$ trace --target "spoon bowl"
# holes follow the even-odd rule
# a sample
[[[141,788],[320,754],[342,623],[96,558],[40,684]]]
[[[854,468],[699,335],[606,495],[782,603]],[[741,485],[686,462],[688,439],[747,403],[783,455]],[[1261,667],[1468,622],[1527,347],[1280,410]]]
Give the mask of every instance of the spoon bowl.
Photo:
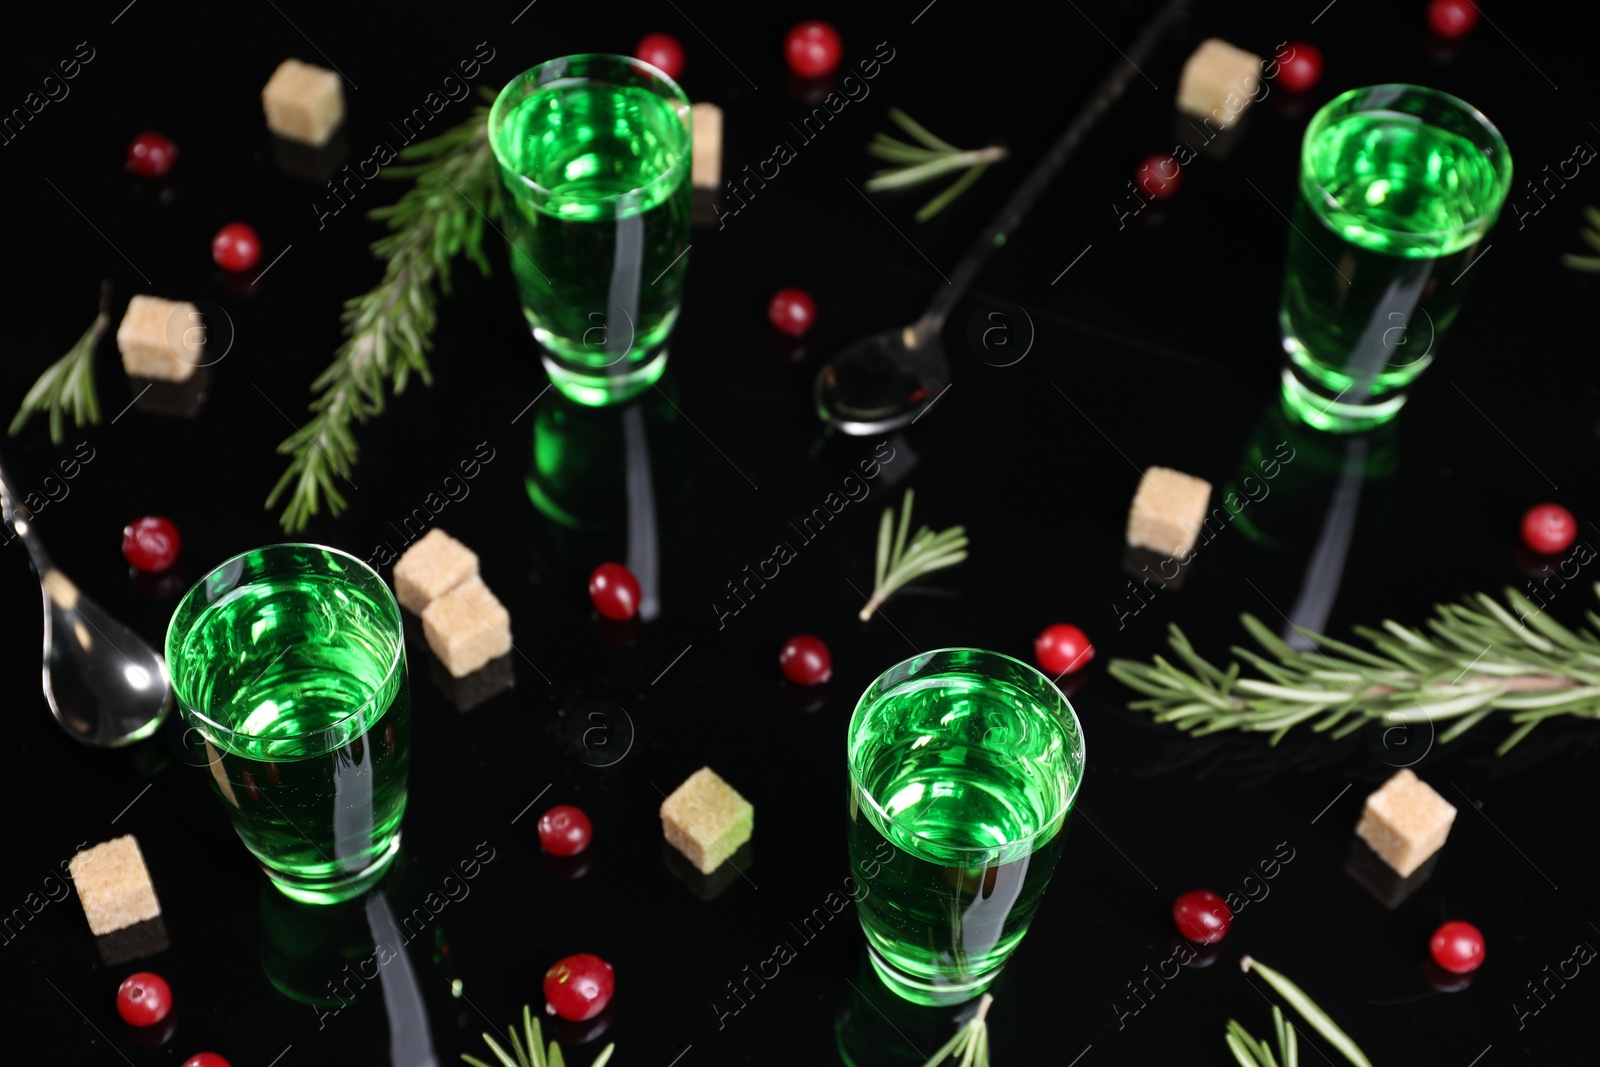
[[[949,384],[949,365],[936,335],[928,342],[914,349],[907,346],[906,336],[912,329],[882,331],[858,340],[834,356],[819,372],[815,385],[815,398],[819,418],[850,435],[878,434],[899,429],[915,421]]]
[[[0,515],[24,544],[40,580],[44,606],[42,689],[50,710],[65,731],[76,740],[97,747],[122,747],[157,732],[174,704],[165,660],[140,636],[110,616],[55,567],[34,531],[27,510],[16,506],[4,475],[0,470]]]

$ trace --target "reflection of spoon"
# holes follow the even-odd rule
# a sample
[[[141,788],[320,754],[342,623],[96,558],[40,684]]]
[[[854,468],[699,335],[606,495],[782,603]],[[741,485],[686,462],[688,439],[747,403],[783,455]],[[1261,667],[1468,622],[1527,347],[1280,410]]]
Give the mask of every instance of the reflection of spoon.
[[[815,397],[819,416],[845,433],[859,435],[880,433],[906,426],[938,398],[949,383],[950,367],[939,337],[948,316],[992,252],[1003,245],[1071,153],[1149,59],[1164,32],[1188,5],[1189,0],[1169,0],[1087,101],[1063,133],[968,248],[947,281],[915,324],[874,333],[848,346],[822,367],[816,382]]]
[[[25,545],[41,582],[44,604],[43,661],[43,692],[53,714],[69,735],[84,743],[104,747],[120,747],[156,732],[170,710],[172,694],[166,663],[150,645],[79,592],[74,583],[56,569],[32,530],[28,509],[17,506],[4,474],[0,470],[0,514]]]

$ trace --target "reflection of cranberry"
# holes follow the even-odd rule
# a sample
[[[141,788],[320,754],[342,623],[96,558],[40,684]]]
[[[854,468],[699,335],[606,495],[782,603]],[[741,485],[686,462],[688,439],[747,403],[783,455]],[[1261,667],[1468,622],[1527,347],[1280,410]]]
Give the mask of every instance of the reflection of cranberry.
[[[592,866],[592,854],[586,850],[576,855],[564,857],[552,855],[548,852],[540,851],[546,871],[555,877],[564,880],[576,880],[586,875]]]
[[[596,634],[608,645],[618,648],[628,648],[633,646],[642,629],[642,623],[637,615],[623,620],[615,620],[606,618],[594,611],[591,616]]]
[[[613,1004],[607,1004],[606,1008],[594,1018],[579,1022],[569,1021],[558,1016],[546,1015],[543,1024],[550,1030],[553,1037],[562,1045],[574,1045],[585,1044],[596,1040],[604,1034],[613,1020],[615,1011]]]
[[[143,595],[152,599],[171,599],[182,595],[190,586],[183,564],[180,562],[159,573],[147,573],[130,566],[129,575],[136,589]]]
[[[1172,949],[1172,958],[1186,968],[1201,969],[1211,966],[1220,957],[1222,949],[1219,943],[1204,945],[1190,941],[1175,933],[1169,943]]]
[[[1441,967],[1433,959],[1428,959],[1423,962],[1421,969],[1425,979],[1437,992],[1452,993],[1464,990],[1473,982],[1472,973],[1453,974]]]
[[[175,1035],[178,1017],[177,1011],[173,1009],[160,1023],[150,1026],[140,1027],[128,1026],[125,1031],[130,1042],[141,1047],[152,1048],[164,1046]]]
[[[796,712],[803,714],[813,714],[822,710],[828,704],[828,689],[827,685],[809,686],[797,686],[786,682],[779,685],[788,706]]]

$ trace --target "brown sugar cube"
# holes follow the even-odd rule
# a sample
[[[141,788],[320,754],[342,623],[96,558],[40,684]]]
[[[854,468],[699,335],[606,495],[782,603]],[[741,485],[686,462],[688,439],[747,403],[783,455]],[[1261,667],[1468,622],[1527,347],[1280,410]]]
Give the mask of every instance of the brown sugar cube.
[[[149,874],[134,836],[126,835],[100,844],[77,854],[69,862],[69,869],[91,930],[97,936],[101,936],[159,916],[161,911]]]
[[[172,301],[147,295],[136,295],[131,298],[117,331],[116,339],[126,373],[133,377],[177,382],[189,379],[203,360],[205,330],[199,311],[193,303]]]
[[[394,565],[394,580],[397,598],[402,606],[420,615],[434,600],[479,574],[479,561],[475,553],[436,526],[404,552]]]
[[[261,93],[268,128],[280,137],[318,147],[325,145],[344,117],[344,104],[340,74],[293,59],[287,59],[277,67]]]
[[[510,651],[512,647],[509,613],[479,577],[474,576],[432,602],[422,613],[423,628],[428,645],[454,678],[463,678]]]
[[[1444,844],[1458,810],[1408,769],[1402,769],[1368,798],[1356,832],[1384,862],[1403,878],[1410,876]]]
[[[1126,534],[1127,543],[1133,547],[1146,549],[1174,558],[1186,556],[1192,549],[1205,518],[1212,488],[1209,482],[1169,468],[1153,466],[1146,469],[1137,488],[1129,513]]]
[[[1262,66],[1260,57],[1217,38],[1210,38],[1202,42],[1186,62],[1181,75],[1177,104],[1179,110],[1198,117],[1215,119],[1225,126],[1244,111],[1259,88]]]
[[[708,767],[703,767],[688,778],[662,803],[660,811],[665,839],[703,874],[710,874],[751,837],[753,829],[753,806]]]
[[[693,145],[692,150],[692,184],[694,188],[716,189],[721,185],[721,162],[723,127],[723,112],[717,105],[710,103],[697,103],[692,106]]]

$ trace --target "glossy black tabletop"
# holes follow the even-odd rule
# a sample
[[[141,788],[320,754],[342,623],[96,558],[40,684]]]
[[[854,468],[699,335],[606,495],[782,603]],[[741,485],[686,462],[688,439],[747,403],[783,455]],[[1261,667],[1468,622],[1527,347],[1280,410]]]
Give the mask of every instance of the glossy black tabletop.
[[[1600,544],[1593,278],[1560,266],[1599,187],[1588,167],[1563,180],[1579,143],[1599,144],[1591,49],[1565,10],[1488,3],[1472,36],[1449,48],[1427,37],[1421,1],[1237,5],[1197,1],[979,278],[946,329],[955,383],[913,427],[875,439],[828,435],[813,412],[811,384],[823,359],[859,335],[912,320],[972,237],[1136,37],[1153,3],[605,4],[553,0],[397,5],[119,1],[38,8],[7,30],[1,113],[55,95],[5,132],[6,349],[0,391],[7,418],[35,376],[90,324],[101,279],[113,281],[113,318],[139,292],[223,308],[236,334],[194,409],[135,400],[109,337],[97,355],[104,421],[53,447],[40,420],[0,446],[12,482],[52,495],[34,527],[81,589],[158,645],[181,590],[230,554],[287,538],[263,503],[339,334],[340,303],[377,282],[368,210],[393,200],[397,185],[370,181],[336,214],[311,160],[272,144],[258,91],[285,56],[340,68],[349,109],[342,163],[358,164],[466,58],[488,54],[476,83],[493,86],[557,54],[629,50],[645,31],[666,30],[685,43],[687,92],[725,108],[728,177],[790,143],[794,157],[732,216],[697,229],[667,376],[632,409],[586,413],[549,393],[496,237],[491,278],[462,267],[435,340],[432,387],[414,380],[361,435],[347,511],[296,536],[380,560],[416,509],[479,553],[484,578],[510,609],[516,647],[504,675],[453,686],[411,631],[412,761],[402,857],[370,902],[330,909],[292,904],[267,885],[174,728],[123,751],[88,750],[57,728],[40,693],[38,586],[16,544],[1,559],[9,832],[0,866],[5,1063],[172,1064],[208,1048],[240,1067],[452,1063],[541,997],[544,968],[571,952],[599,953],[618,974],[602,1032],[557,1028],[575,1065],[614,1039],[617,1066],[839,1062],[841,1041],[864,1063],[915,1064],[949,1034],[956,1013],[899,1006],[875,984],[850,910],[805,939],[794,928],[839,889],[847,872],[845,726],[858,695],[879,672],[917,651],[965,644],[1031,658],[1032,637],[1051,622],[1076,622],[1095,641],[1095,661],[1063,682],[1087,735],[1088,767],[1063,857],[1038,918],[997,986],[990,1021],[995,1064],[1227,1064],[1226,1020],[1268,1031],[1266,988],[1234,966],[1247,952],[1295,978],[1379,1064],[1592,1063],[1597,975],[1551,978],[1581,943],[1598,944],[1594,722],[1551,723],[1497,759],[1508,724],[1491,721],[1446,746],[1426,734],[1188,738],[1134,710],[1106,662],[1160,653],[1171,621],[1224,658],[1242,612],[1340,635],[1386,618],[1421,626],[1434,602],[1530,581],[1515,529],[1524,509],[1549,498],[1579,515],[1581,543]],[[1423,82],[1472,100],[1503,129],[1519,184],[1470,277],[1467,303],[1397,423],[1369,439],[1321,439],[1277,415],[1277,307],[1301,131],[1314,108],[1348,87],[1385,81]],[[1173,110],[1182,60],[1212,34],[1268,56],[1285,40],[1312,40],[1327,59],[1322,82],[1302,98],[1276,88],[1190,166],[1175,199],[1135,212],[1128,182],[1140,158],[1195,137]],[[1186,569],[1180,587],[1135,595],[1122,534],[1141,469],[1165,464],[1227,486],[1283,447],[1296,457]],[[108,965],[57,872],[75,848],[132,832],[152,870],[170,946],[144,959]],[[1012,155],[929,225],[911,219],[929,191],[865,198],[866,143],[896,105],[959,145],[1006,144]],[[1448,842],[1424,880],[1396,889],[1352,847],[1363,796],[1408,764],[1460,810]],[[757,811],[742,877],[696,878],[663,846],[661,796],[704,764],[718,770]],[[912,487],[920,522],[967,527],[972,558],[898,595],[863,625],[878,518]],[[840,28],[846,63],[889,52],[876,77],[810,140],[790,126],[811,108],[781,63],[783,31],[810,16]],[[657,612],[633,627],[598,624],[584,585],[600,561],[653,559]],[[1198,886],[1247,899],[1224,942],[1174,974],[1173,897]],[[150,1048],[115,1015],[116,985],[139,967],[165,975],[179,1003],[167,1042]],[[142,514],[169,515],[183,531],[182,574],[134,581],[118,551],[121,526]],[[1457,917],[1484,930],[1488,960],[1464,990],[1438,991],[1422,971],[1430,932]],[[969,347],[968,324],[994,298],[1025,307],[1035,335],[1021,362],[996,368]],[[557,801],[582,805],[597,828],[585,859],[560,866],[540,853],[534,816]],[[208,257],[211,234],[235,219],[257,227],[271,268],[252,286],[224,280]],[[347,969],[373,956],[373,915],[421,910],[427,925],[364,990]],[[782,681],[776,655],[792,634],[816,633],[833,650],[833,680],[812,691]],[[148,184],[122,169],[125,145],[147,127],[174,137],[182,156],[169,182]],[[803,343],[782,343],[764,318],[770,294],[792,284],[815,294],[818,324]],[[1550,587],[1555,617],[1581,619],[1599,571]],[[779,542],[795,551],[774,579],[744,584]],[[781,942],[795,955],[764,985],[746,981]],[[82,441],[94,455],[70,481],[45,481]],[[479,476],[440,504],[445,477],[477,456]],[[873,481],[846,481],[872,455],[893,455]],[[429,133],[465,118],[469,103],[448,103]],[[843,498],[807,537],[790,525]],[[1314,553],[1342,529],[1343,559]],[[43,82],[76,55],[75,79]]]

